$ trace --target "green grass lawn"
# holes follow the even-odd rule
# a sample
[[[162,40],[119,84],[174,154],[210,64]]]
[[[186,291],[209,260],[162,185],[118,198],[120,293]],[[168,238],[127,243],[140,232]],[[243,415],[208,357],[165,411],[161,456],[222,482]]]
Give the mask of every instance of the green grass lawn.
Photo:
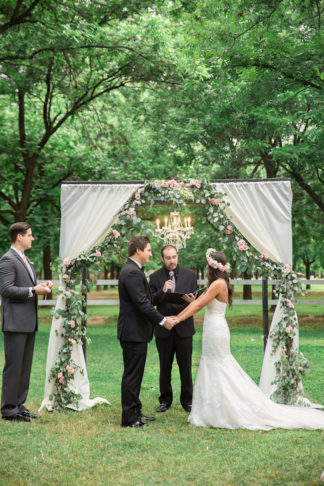
[[[169,412],[160,415],[145,431],[120,428],[120,385],[122,370],[121,350],[116,337],[116,307],[93,307],[90,311],[92,315],[109,316],[103,326],[89,326],[88,335],[93,339],[87,350],[87,363],[92,397],[101,396],[108,398],[112,405],[101,405],[83,412],[41,412],[41,418],[29,424],[0,421],[1,441],[0,484],[5,486],[34,485],[176,485],[318,485],[320,475],[324,467],[324,431],[298,431],[274,430],[269,432],[235,431],[216,429],[195,428],[187,423],[187,413],[182,410],[179,401],[180,384],[177,366],[173,370],[174,402]],[[228,311],[228,318],[231,328],[231,345],[234,356],[254,380],[258,381],[263,357],[261,311],[257,308],[238,308]],[[304,382],[305,393],[312,400],[324,404],[324,326],[310,324],[300,329],[300,349],[311,359],[313,371]],[[35,412],[42,402],[49,328],[48,310],[40,309],[42,323],[37,336],[30,389],[27,406]],[[158,357],[154,341],[149,348],[141,395],[144,413],[154,415],[158,402]],[[202,327],[198,324],[194,340],[193,371],[196,375],[200,356]],[[0,350],[0,366],[2,370],[4,360],[2,336]]]

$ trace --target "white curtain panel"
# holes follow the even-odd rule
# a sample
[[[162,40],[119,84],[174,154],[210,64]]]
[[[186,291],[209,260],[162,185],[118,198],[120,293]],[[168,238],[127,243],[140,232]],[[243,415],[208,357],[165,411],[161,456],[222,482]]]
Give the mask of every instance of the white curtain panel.
[[[64,260],[67,256],[70,260],[77,257],[81,253],[87,251],[100,244],[111,229],[117,218],[118,214],[130,197],[140,186],[136,184],[63,184],[61,190],[61,223],[60,246],[60,255]]]
[[[75,258],[81,253],[88,250],[101,243],[112,228],[118,218],[118,214],[134,192],[140,188],[140,184],[63,184],[61,191],[61,224],[60,255],[63,259],[67,257],[71,259]],[[77,409],[73,405],[69,407],[80,411],[100,403],[109,403],[106,399],[99,397],[90,400],[90,387],[81,343],[73,345],[72,356],[73,361],[83,370],[83,374],[76,372],[69,388],[82,396]],[[44,396],[40,409],[46,408],[49,410],[53,410],[53,402],[50,398],[54,391],[54,381],[50,379],[50,372],[56,360],[63,343],[61,335],[63,328],[63,318],[57,319],[53,318],[48,347]],[[65,300],[61,295],[56,302],[56,309],[65,309]],[[63,281],[60,286],[64,286]]]
[[[292,244],[291,215],[292,195],[290,181],[277,181],[259,181],[214,183],[216,191],[224,193],[224,199],[231,204],[226,209],[227,216],[230,217],[234,225],[244,236],[260,253],[264,252],[273,260],[277,262],[292,263]]]
[[[72,360],[81,368],[76,371],[73,379],[70,383],[69,388],[82,397],[79,401],[78,406],[68,405],[68,408],[80,411],[102,403],[110,404],[106,398],[98,397],[90,400],[90,386],[82,346],[79,344],[74,344],[72,350]],[[61,335],[63,332],[63,322],[62,318],[57,319],[53,318],[50,334],[47,357],[46,374],[46,378],[44,392],[44,398],[40,407],[39,412],[44,408],[52,412],[53,408],[53,399],[51,397],[55,391],[55,381],[49,378],[51,370],[57,358],[59,350],[60,350],[63,344],[63,339]],[[60,295],[57,300],[56,309],[65,309],[65,299]],[[83,369],[83,374],[79,372]]]
[[[292,194],[290,181],[286,180],[272,181],[265,181],[215,182],[215,190],[224,194],[224,199],[231,204],[226,208],[226,214],[232,220],[234,225],[251,244],[261,253],[266,253],[273,261],[292,264],[292,241],[291,218]],[[259,385],[265,394],[270,397],[277,387],[272,383],[276,375],[275,363],[279,358],[279,350],[272,355],[273,339],[269,336],[267,343],[263,361]],[[283,316],[280,307],[279,300],[271,323],[269,335]],[[311,405],[308,399],[302,397],[303,389],[301,382],[299,388],[301,394],[298,401],[299,405]],[[297,328],[293,344],[294,349],[298,349],[299,337]]]

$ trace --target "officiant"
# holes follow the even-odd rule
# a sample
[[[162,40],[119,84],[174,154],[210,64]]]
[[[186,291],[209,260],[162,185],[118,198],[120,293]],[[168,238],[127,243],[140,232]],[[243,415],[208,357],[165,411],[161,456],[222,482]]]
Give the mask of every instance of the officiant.
[[[159,414],[165,412],[172,406],[173,394],[171,382],[172,365],[175,355],[178,364],[181,382],[180,402],[185,411],[190,412],[191,408],[193,386],[192,381],[192,358],[193,336],[195,334],[194,321],[191,317],[169,331],[161,326],[155,326],[155,335],[160,364],[160,374],[159,383],[160,387],[159,406],[156,410]],[[162,314],[168,316],[176,315],[195,299],[194,291],[198,288],[196,276],[192,270],[179,266],[177,249],[172,245],[165,245],[161,251],[161,259],[163,267],[150,275],[150,286],[157,309]]]

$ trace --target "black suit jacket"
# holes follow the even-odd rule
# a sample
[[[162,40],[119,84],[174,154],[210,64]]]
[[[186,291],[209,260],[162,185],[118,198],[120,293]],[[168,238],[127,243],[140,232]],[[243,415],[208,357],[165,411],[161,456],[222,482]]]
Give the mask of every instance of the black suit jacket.
[[[16,332],[29,333],[34,332],[37,328],[37,295],[29,296],[29,287],[34,287],[36,283],[36,277],[33,268],[34,278],[33,280],[23,260],[15,250],[11,249],[0,259],[0,291],[2,303],[2,330],[6,332]]]
[[[144,273],[134,261],[128,259],[120,272],[118,285],[120,304],[120,310],[118,320],[118,339],[130,342],[149,342],[153,336],[153,327],[163,320],[164,316],[153,307],[153,298],[146,278]]]
[[[157,308],[164,316],[177,315],[188,305],[184,300],[182,305],[168,302],[168,292],[163,292],[163,286],[166,280],[169,280],[169,271],[163,266],[161,269],[150,275],[150,286],[153,296],[154,303],[157,304]],[[174,273],[176,285],[175,291],[180,292],[184,294],[194,292],[198,287],[198,285],[195,273],[192,270],[181,267],[178,265],[175,270]],[[174,328],[179,337],[188,337],[195,334],[194,323],[193,317],[191,317],[175,326]],[[155,333],[156,337],[167,338],[171,332],[161,326],[155,326]]]

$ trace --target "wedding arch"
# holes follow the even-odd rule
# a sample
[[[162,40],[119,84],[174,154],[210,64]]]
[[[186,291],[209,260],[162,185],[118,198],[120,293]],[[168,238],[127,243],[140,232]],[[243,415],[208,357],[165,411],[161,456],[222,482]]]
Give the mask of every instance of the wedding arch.
[[[240,266],[276,280],[276,285],[279,295],[278,303],[272,321],[261,372],[260,386],[266,394],[281,403],[309,405],[309,401],[304,397],[301,380],[309,368],[308,360],[298,351],[298,320],[293,304],[293,294],[300,289],[299,280],[291,268],[292,256],[291,214],[292,195],[289,179],[203,181],[190,179],[181,181],[167,180],[148,182],[65,182],[61,187],[60,284],[49,340],[44,397],[40,410],[45,407],[50,410],[66,407],[80,411],[107,400],[100,397],[90,400],[90,388],[82,346],[86,331],[80,322],[84,316],[82,299],[76,289],[79,285],[82,270],[99,261],[103,254],[110,252],[119,245],[120,235],[127,236],[128,227],[138,227],[138,233],[142,233],[142,222],[136,211],[143,205],[155,206],[156,202],[169,203],[181,208],[188,203],[203,204],[206,209],[206,218],[211,221],[232,245],[235,257]]]

